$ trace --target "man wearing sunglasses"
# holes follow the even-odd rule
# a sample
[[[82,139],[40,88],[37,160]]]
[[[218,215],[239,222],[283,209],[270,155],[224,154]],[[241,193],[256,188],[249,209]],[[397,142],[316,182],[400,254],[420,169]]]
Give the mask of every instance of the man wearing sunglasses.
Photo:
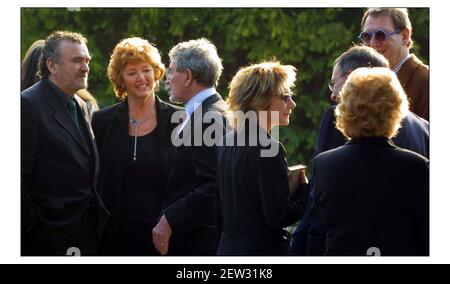
[[[412,37],[412,28],[407,8],[369,8],[364,15],[361,23],[362,31],[359,36],[360,39],[364,45],[372,47],[384,56],[389,62],[390,67],[396,74],[410,100],[410,110],[426,120],[429,120],[429,67],[421,62],[415,55],[409,52],[413,44]]]

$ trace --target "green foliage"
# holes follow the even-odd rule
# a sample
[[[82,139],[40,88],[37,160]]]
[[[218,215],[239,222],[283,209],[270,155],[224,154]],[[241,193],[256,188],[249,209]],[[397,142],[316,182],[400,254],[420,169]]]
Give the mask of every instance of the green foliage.
[[[103,8],[83,8],[79,11],[69,11],[63,8],[21,8],[21,51],[22,57],[31,43],[38,39],[44,38],[54,30],[69,30],[79,32],[86,36],[90,52],[93,59],[90,65],[89,90],[95,95],[101,106],[106,106],[115,102],[112,86],[106,75],[106,71],[112,50],[120,39],[133,36],[139,36],[147,39],[156,45],[163,56],[163,60],[167,66],[169,62],[167,54],[171,47],[181,41],[203,37],[210,39],[217,47],[224,64],[224,73],[217,88],[225,98],[228,92],[228,84],[233,76],[240,67],[263,60],[276,58],[285,64],[294,65],[298,70],[298,77],[295,91],[295,101],[297,105],[289,126],[280,130],[280,138],[285,146],[290,164],[311,162],[314,152],[322,112],[330,105],[327,83],[331,75],[334,59],[351,46],[352,42],[358,42],[357,38],[360,28],[360,22],[364,9],[356,8],[299,8],[295,9],[279,8]],[[424,62],[428,62],[429,54],[429,9],[425,8],[410,9],[410,15],[414,30],[413,37],[415,41],[413,50]],[[168,99],[162,87],[159,95],[164,99]]]

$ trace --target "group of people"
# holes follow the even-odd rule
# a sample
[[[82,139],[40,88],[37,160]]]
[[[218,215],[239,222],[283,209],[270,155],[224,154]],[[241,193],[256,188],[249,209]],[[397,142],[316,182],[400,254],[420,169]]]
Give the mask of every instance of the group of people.
[[[166,70],[158,49],[143,38],[134,37],[121,40],[112,51],[107,71],[119,103],[97,110],[87,107],[92,100],[81,98],[79,91],[87,89],[90,57],[86,37],[74,32],[56,31],[39,43],[38,55],[27,54],[22,66],[21,121],[21,227],[22,255],[66,255],[69,248],[78,248],[82,255],[323,255],[366,255],[367,248],[376,247],[385,255],[428,255],[428,139],[428,68],[409,52],[412,30],[406,8],[369,9],[364,16],[360,38],[365,46],[353,46],[336,60],[330,84],[333,99],[337,104],[326,111],[321,121],[317,151],[310,181],[302,169],[298,175],[299,187],[293,190],[289,188],[286,154],[283,145],[272,136],[272,128],[289,125],[291,112],[296,106],[292,93],[298,72],[294,66],[268,61],[242,67],[230,81],[227,103],[215,89],[224,68],[214,45],[205,38],[180,42],[169,51],[170,64]],[[171,103],[163,101],[156,94],[164,76]],[[292,238],[285,228],[301,220]],[[215,144],[205,143],[204,138],[212,133]],[[275,146],[276,152],[265,151]],[[181,145],[173,142],[181,137]],[[33,58],[40,58],[32,67]]]

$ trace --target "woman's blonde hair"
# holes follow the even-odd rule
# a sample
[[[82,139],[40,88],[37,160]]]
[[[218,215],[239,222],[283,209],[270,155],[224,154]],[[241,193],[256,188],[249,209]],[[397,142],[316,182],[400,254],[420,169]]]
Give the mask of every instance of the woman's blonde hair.
[[[81,89],[76,92],[76,93],[79,97],[83,99],[83,101],[91,105],[93,111],[98,111],[99,109],[99,107],[96,99],[95,98],[88,90],[84,89]]]
[[[239,111],[246,113],[249,111],[253,111],[257,112],[262,110],[266,110],[269,108],[271,101],[274,96],[281,96],[288,92],[295,85],[296,73],[296,67],[289,65],[282,65],[277,61],[268,61],[241,68],[233,78],[229,85],[230,92],[228,98],[229,108],[232,113]],[[231,124],[233,127],[237,127],[239,117],[232,115]]]
[[[382,136],[390,138],[394,137],[400,127],[401,121],[407,113],[409,105],[407,98],[400,83],[397,78],[396,74],[389,69],[380,67],[370,68],[363,67],[355,70],[350,74],[340,93],[340,101],[336,109],[336,127],[348,138],[353,138]]]
[[[122,81],[122,74],[125,67],[129,62],[140,61],[147,63],[152,66],[154,73],[156,84],[158,84],[158,80],[163,77],[165,71],[165,67],[161,60],[160,54],[157,48],[146,40],[138,37],[133,37],[131,38],[123,39],[116,45],[111,55],[107,71],[108,76],[113,84],[116,97],[122,100],[126,98],[127,94]]]

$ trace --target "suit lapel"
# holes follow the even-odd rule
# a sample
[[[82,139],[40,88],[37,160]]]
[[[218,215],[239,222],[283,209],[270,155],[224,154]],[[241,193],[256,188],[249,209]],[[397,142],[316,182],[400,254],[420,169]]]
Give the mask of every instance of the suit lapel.
[[[94,174],[95,180],[98,176],[99,168],[99,156],[97,146],[94,139],[94,135],[92,127],[90,121],[90,115],[88,111],[86,103],[78,96],[76,94],[74,97],[77,101],[80,107],[81,111],[83,115],[83,122],[88,133],[88,139],[87,143],[90,143],[94,158],[95,162],[95,169]],[[78,130],[76,131],[80,134]],[[96,185],[96,179],[95,181],[94,185],[95,183]]]
[[[128,103],[126,98],[118,107],[117,112],[118,112],[115,118],[115,123],[117,123],[120,127],[120,131],[126,136],[124,137],[128,137],[129,131],[128,124],[129,118],[128,107]]]
[[[167,147],[161,147],[167,143],[167,134],[171,134],[168,130],[172,129],[168,126],[170,118],[170,115],[167,110],[167,106],[160,101],[158,97],[156,97],[156,102],[157,124],[157,128],[161,130],[156,133],[158,133],[158,137],[159,143],[161,149],[165,149]]]
[[[128,104],[126,99],[118,106],[117,113],[113,119],[112,119],[108,128],[108,131],[111,131],[111,133],[107,133],[106,137],[115,137],[116,141],[115,142],[116,147],[114,147],[121,156],[120,160],[125,161],[127,160],[129,141],[129,134],[128,123],[129,119]],[[122,166],[125,167],[125,164]],[[116,132],[115,134],[112,132]]]
[[[157,96],[155,101],[156,105],[157,119],[157,131],[159,146],[159,150],[161,158],[163,165],[164,179],[164,183],[166,183],[167,178],[169,170],[169,159],[171,158],[171,154],[173,153],[170,149],[171,141],[169,145],[167,144],[170,139],[173,129],[169,123],[171,118],[168,109],[167,105],[161,102]]]
[[[76,127],[71,118],[66,106],[63,104],[62,100],[58,100],[58,96],[52,88],[51,86],[47,86],[47,91],[48,89],[47,95],[50,107],[53,109],[53,116],[55,120],[64,130],[68,132],[71,136],[83,150],[86,154],[90,156],[90,152],[87,145],[85,144],[80,132]]]
[[[403,87],[406,92],[406,86],[408,85],[411,78],[420,63],[419,59],[413,54],[411,54],[411,56],[404,64],[400,69],[397,74],[397,76]]]
[[[91,119],[89,113],[86,103],[80,97],[75,94],[74,97],[77,100],[78,104],[79,105],[83,115],[83,120],[87,130],[88,130],[91,141],[92,143],[92,137],[93,139],[94,135],[90,122]]]

